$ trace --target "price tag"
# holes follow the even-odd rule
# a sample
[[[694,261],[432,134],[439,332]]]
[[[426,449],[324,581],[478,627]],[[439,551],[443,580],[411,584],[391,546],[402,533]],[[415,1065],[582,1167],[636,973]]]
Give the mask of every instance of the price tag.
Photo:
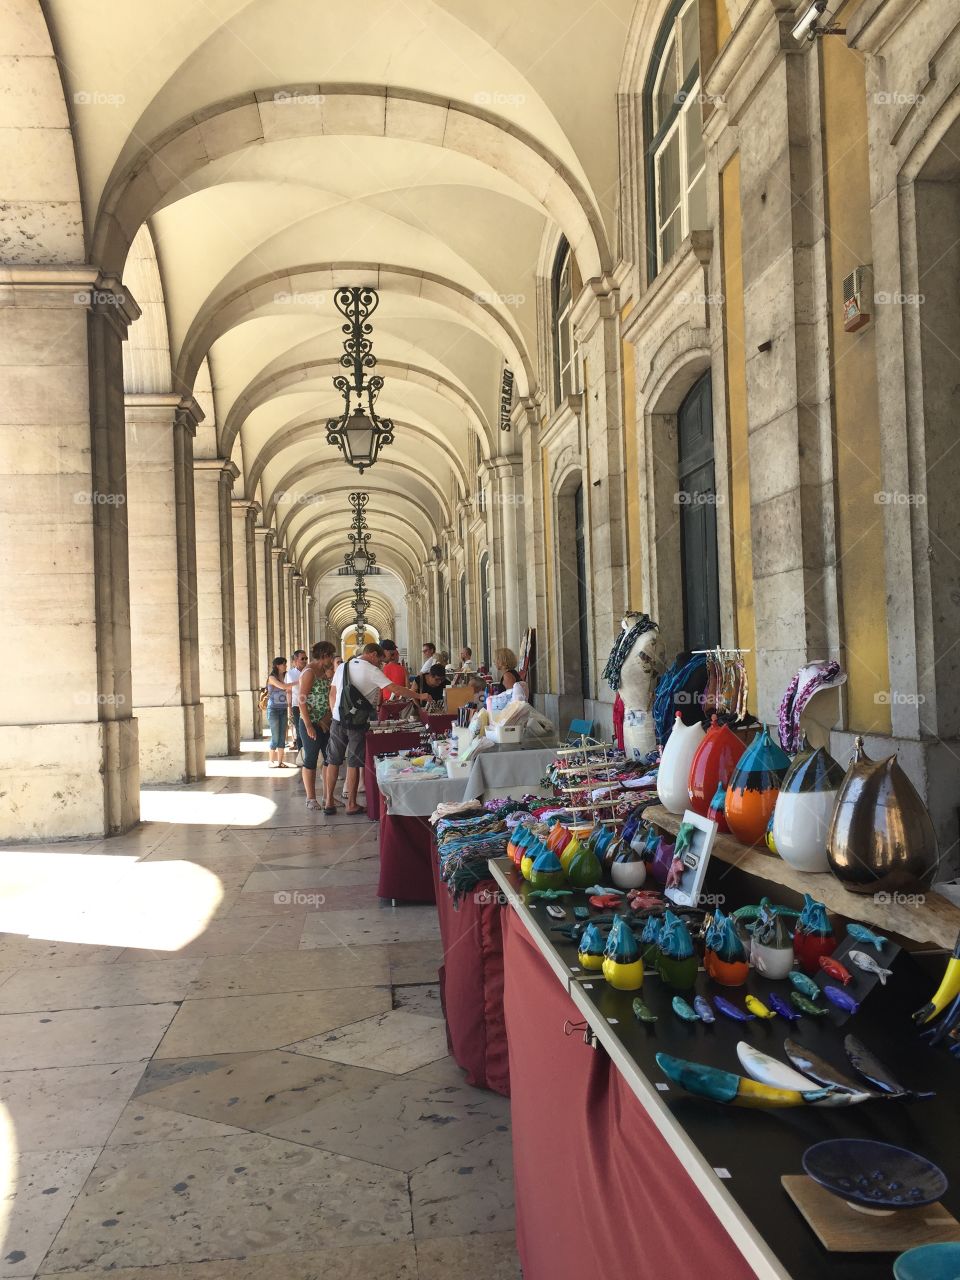
[[[719,1179],[730,1179],[732,1176],[727,1168],[718,1168],[714,1167],[714,1172]]]

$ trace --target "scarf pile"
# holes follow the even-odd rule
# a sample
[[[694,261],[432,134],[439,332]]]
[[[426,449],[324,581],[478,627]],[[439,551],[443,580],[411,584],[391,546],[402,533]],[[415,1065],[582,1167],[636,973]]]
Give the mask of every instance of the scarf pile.
[[[464,818],[444,818],[437,822],[437,842],[440,878],[450,894],[456,909],[464,896],[482,882],[490,878],[488,864],[489,859],[505,856],[509,833],[505,823],[492,814],[482,813],[474,817]]]
[[[788,754],[795,754],[802,749],[803,735],[800,725],[801,714],[810,699],[825,685],[833,683],[842,672],[840,664],[832,659],[821,664],[820,670],[812,676],[802,690],[798,691],[800,671],[792,680],[779,707],[778,720],[780,744]]]
[[[655,691],[653,711],[656,739],[662,745],[667,741],[673,726],[674,714],[674,696],[696,670],[706,665],[707,659],[706,654],[694,654],[683,666],[676,660],[660,678]]]

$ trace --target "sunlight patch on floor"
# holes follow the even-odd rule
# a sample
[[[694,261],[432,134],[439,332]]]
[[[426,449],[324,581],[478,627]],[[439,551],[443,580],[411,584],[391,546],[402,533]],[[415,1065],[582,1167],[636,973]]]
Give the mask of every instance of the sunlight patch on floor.
[[[0,932],[52,941],[112,947],[133,947],[175,952],[202,933],[223,898],[223,887],[218,877],[207,869],[186,861],[143,863],[132,857],[5,851],[0,853]]]
[[[269,798],[247,792],[218,794],[209,792],[141,789],[141,821],[157,821],[179,824],[250,827],[268,822],[277,812],[277,805]],[[233,774],[249,775],[250,766],[240,766]],[[225,761],[208,761],[208,771],[211,764],[227,765],[241,763]],[[225,767],[222,776],[231,776],[230,771]]]

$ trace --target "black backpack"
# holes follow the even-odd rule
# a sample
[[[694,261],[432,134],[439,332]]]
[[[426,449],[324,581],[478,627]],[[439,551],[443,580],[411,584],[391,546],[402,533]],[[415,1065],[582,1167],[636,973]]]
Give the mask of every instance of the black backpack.
[[[342,724],[349,728],[358,729],[368,728],[373,711],[373,707],[369,700],[357,689],[350,679],[349,670],[351,660],[347,660],[344,664],[343,678],[338,707],[339,717]]]

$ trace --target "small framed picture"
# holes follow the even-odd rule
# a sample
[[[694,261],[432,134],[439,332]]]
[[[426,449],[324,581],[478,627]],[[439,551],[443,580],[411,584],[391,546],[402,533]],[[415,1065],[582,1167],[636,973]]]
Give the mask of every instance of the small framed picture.
[[[690,810],[685,810],[676,838],[674,860],[669,872],[664,891],[666,897],[678,906],[694,906],[698,905],[713,844],[718,829],[717,823]]]

